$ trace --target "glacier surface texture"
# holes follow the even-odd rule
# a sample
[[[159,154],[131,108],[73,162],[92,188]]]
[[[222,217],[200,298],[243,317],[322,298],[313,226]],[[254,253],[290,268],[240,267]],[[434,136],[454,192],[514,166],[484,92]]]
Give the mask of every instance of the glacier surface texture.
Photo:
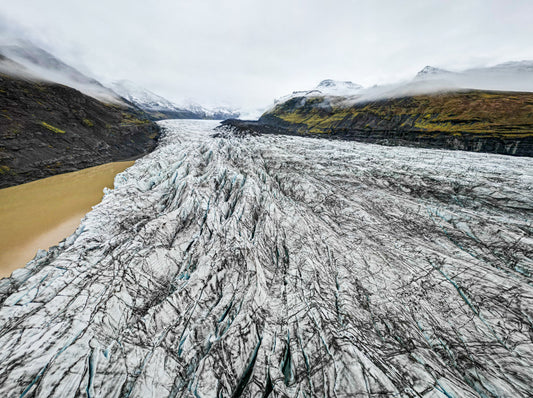
[[[158,149],[116,177],[116,187],[85,217],[77,231],[58,246],[42,252],[24,268],[0,282],[0,397],[359,397],[530,397],[533,389],[532,187],[533,159],[474,153],[430,150],[281,136],[240,136],[228,131],[216,134],[216,123],[201,121],[163,121],[165,132]]]

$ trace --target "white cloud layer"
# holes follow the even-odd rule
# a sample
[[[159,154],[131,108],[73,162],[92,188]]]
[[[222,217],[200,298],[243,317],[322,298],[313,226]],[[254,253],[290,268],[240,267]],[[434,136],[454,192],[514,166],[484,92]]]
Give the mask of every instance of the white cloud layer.
[[[309,0],[235,0],[215,1],[158,0],[150,2],[134,0],[95,0],[82,2],[69,0],[29,0],[5,1],[0,11],[1,23],[30,38],[68,63],[104,82],[127,79],[177,102],[189,98],[207,105],[224,103],[247,108],[266,106],[276,98],[295,90],[308,88],[327,78],[349,80],[367,86],[412,78],[425,64],[454,69],[492,65],[511,60],[533,59],[533,23],[533,2],[528,0],[437,0],[405,1],[389,0],[357,1],[339,0],[332,2]]]

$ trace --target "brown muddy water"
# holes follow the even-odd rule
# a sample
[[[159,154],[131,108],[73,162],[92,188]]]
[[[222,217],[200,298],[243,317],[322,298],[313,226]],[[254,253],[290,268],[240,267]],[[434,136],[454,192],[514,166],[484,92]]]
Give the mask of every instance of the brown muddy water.
[[[86,213],[90,211],[92,207],[101,201],[104,187],[113,188],[114,176],[132,165],[135,161],[124,161],[106,164],[55,176],[8,188],[0,189],[0,278],[9,276],[15,269],[22,267],[35,256],[38,249],[48,249],[73,233]]]

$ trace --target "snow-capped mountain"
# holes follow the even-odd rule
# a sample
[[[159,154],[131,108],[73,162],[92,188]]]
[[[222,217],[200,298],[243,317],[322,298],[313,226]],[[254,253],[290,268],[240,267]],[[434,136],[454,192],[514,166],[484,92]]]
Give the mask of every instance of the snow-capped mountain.
[[[308,90],[294,91],[290,94],[274,100],[274,105],[292,99],[290,98],[305,97],[325,96],[348,97],[357,96],[360,92],[364,90],[363,86],[349,81],[339,81],[331,79],[325,79],[318,84],[315,88]]]
[[[485,70],[489,70],[494,72],[501,71],[508,73],[512,72],[517,73],[533,73],[533,60],[523,60],[521,61],[513,61],[507,62],[500,64],[487,68],[481,68]],[[478,69],[471,69],[471,71],[480,70]]]
[[[181,119],[209,119],[218,120],[238,117],[239,113],[232,109],[221,107],[211,108],[207,108],[195,103],[191,103],[184,105],[178,105],[157,94],[147,89],[143,88],[128,80],[112,82],[111,86],[115,92],[148,113],[155,119],[170,119],[174,118]]]
[[[331,97],[329,101],[348,106],[355,102],[363,102],[391,98],[424,94],[462,89],[473,89],[503,91],[533,91],[533,61],[508,62],[489,67],[468,69],[463,71],[452,71],[428,65],[418,72],[414,79],[393,84],[377,85],[365,88],[349,81],[323,80],[318,86],[311,90],[295,91],[274,101],[274,105],[296,98],[303,98],[319,96]]]
[[[186,119],[213,119],[218,120],[239,117],[239,112],[226,107],[207,108],[194,103],[178,105],[160,96],[129,81],[123,80],[111,84],[112,89],[105,86],[96,80],[84,74],[75,68],[67,64],[48,52],[26,40],[9,40],[0,42],[0,71],[7,74],[21,77],[32,80],[50,81],[74,88],[85,94],[104,102],[119,103],[125,105],[123,98],[149,113],[154,119],[167,119],[171,118]]]
[[[41,80],[53,82],[65,85],[76,89],[85,94],[105,102],[121,103],[121,99],[117,94],[93,78],[87,76],[78,70],[62,61],[48,52],[28,41],[24,40],[13,40],[0,43],[0,52],[5,58],[1,69],[6,73],[23,77],[35,80]]]
[[[462,71],[450,71],[430,66],[423,68],[416,76],[414,80],[418,82],[432,83],[438,81],[441,83],[445,82],[449,87],[512,91],[533,91],[533,61],[526,61],[515,61],[499,64],[494,66],[473,68]]]
[[[232,108],[224,106],[220,106],[211,108],[205,107],[194,102],[188,102],[180,106],[185,109],[191,111],[198,115],[202,115],[201,119],[218,120],[232,118],[236,118],[240,116],[240,112]]]
[[[330,79],[326,79],[319,83],[319,85],[315,88],[323,94],[332,95],[350,95],[355,94],[360,91],[363,87],[350,81],[338,81]]]
[[[140,107],[147,112],[159,112],[163,113],[168,112],[179,112],[184,110],[180,109],[174,104],[168,100],[146,89],[140,87],[128,80],[122,80],[111,83],[110,85],[115,92],[130,102]]]
[[[445,75],[462,75],[485,74],[503,73],[505,74],[520,73],[533,74],[533,61],[529,60],[524,60],[522,61],[512,61],[503,63],[488,67],[482,67],[472,68],[462,71],[455,72],[431,66],[424,67],[416,76],[416,78],[435,77],[439,77]]]
[[[434,77],[446,75],[452,73],[444,69],[438,68],[431,66],[427,65],[429,66],[425,66],[422,70],[418,72],[415,78],[416,79],[421,79],[434,78]]]

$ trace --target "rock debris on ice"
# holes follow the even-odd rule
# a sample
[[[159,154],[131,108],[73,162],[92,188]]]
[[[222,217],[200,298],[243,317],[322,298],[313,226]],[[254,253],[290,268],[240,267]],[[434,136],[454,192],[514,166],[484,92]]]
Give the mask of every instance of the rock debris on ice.
[[[420,397],[530,397],[533,385],[532,199],[533,159],[483,154],[407,148],[279,136],[237,137],[228,131],[213,138],[214,122],[164,121],[165,135],[158,149],[116,177],[116,187],[85,217],[76,233],[0,283],[0,396],[9,397]]]

